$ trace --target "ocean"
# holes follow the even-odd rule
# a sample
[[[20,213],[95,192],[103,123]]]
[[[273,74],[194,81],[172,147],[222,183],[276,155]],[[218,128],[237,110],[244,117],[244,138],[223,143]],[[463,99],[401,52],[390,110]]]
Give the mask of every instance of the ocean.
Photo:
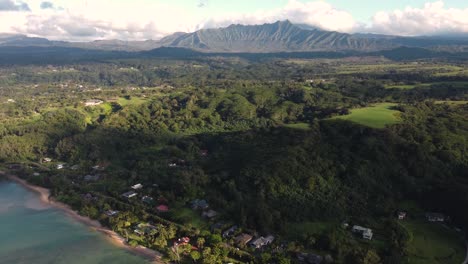
[[[106,239],[103,234],[99,233],[69,217],[62,211],[40,201],[38,195],[13,182],[5,181],[0,181],[0,264],[104,264],[110,263],[121,264],[139,264],[150,263],[140,256],[136,256],[124,249],[116,246]]]

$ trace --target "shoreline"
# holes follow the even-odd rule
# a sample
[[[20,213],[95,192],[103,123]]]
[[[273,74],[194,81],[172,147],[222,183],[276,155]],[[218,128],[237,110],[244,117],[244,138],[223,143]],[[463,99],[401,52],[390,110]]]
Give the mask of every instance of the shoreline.
[[[40,201],[62,211],[74,220],[104,235],[107,240],[116,246],[124,249],[134,254],[142,257],[150,261],[155,264],[165,263],[161,261],[162,254],[154,250],[142,246],[132,247],[127,244],[126,243],[124,238],[115,232],[103,226],[96,220],[80,215],[66,204],[56,201],[50,197],[50,190],[42,187],[30,184],[25,180],[19,178],[19,177],[0,172],[2,174],[9,180],[19,184],[23,187],[38,194]]]

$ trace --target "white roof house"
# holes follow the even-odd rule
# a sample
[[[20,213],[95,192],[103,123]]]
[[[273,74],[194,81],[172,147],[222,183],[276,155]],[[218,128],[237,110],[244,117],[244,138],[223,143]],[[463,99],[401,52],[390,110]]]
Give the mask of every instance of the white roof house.
[[[103,102],[102,100],[92,99],[93,100],[89,100],[84,103],[86,107],[87,106],[94,106],[102,104]]]
[[[133,188],[131,189],[138,190],[143,188],[143,185],[139,183],[130,187]]]
[[[352,229],[352,232],[361,234],[364,239],[372,240],[373,236],[373,234],[372,229],[367,228],[360,226],[355,225]]]

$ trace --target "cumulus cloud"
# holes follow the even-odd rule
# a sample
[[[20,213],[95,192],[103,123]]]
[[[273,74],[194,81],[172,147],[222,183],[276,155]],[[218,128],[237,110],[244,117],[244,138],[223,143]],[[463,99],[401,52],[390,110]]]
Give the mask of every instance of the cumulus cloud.
[[[381,33],[412,36],[419,35],[435,35],[440,34],[468,32],[468,8],[464,9],[446,8],[443,1],[436,1],[438,2],[427,3],[421,8],[406,7],[404,10],[397,10],[390,12],[381,11],[375,14],[368,30],[372,32]]]
[[[322,1],[316,1],[303,3],[296,0],[290,0],[285,7],[279,9],[260,11],[249,14],[242,14],[234,13],[211,18],[201,23],[201,27],[220,27],[227,26],[231,24],[255,24],[270,23],[282,20],[289,20],[294,23],[302,24],[306,24],[326,30],[345,32],[351,32],[359,27],[359,23],[355,21],[351,14],[345,11],[337,9],[330,4]]]
[[[27,3],[14,1],[12,0],[0,0],[0,11],[31,11]]]
[[[64,8],[59,8],[50,0],[26,0],[22,2],[10,0],[0,0],[0,32],[25,34],[57,40],[88,41],[98,39],[112,39],[133,40],[158,39],[175,32],[190,32],[203,28],[223,27],[232,24],[256,24],[271,23],[281,20],[289,19],[292,23],[305,24],[326,30],[352,33],[365,31],[376,33],[406,35],[428,35],[455,32],[468,32],[468,9],[460,9],[446,8],[442,1],[429,3],[419,8],[408,7],[404,10],[386,11],[377,13],[367,24],[356,21],[350,13],[340,9],[324,1],[311,0],[307,2],[295,0],[289,0],[282,8],[258,10],[250,13],[230,13],[228,9],[225,13],[217,14],[204,18],[190,11],[171,4],[163,4],[159,1],[150,2],[143,0],[122,1],[108,0],[78,1],[69,1]],[[194,1],[201,7],[206,6],[208,0]],[[31,6],[32,12],[17,12],[29,10]],[[199,9],[203,12],[208,9]]]

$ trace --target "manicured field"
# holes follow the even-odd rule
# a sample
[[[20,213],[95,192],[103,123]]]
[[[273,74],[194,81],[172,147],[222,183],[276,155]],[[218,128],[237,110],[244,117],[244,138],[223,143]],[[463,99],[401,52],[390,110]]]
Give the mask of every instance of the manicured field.
[[[461,105],[468,104],[468,101],[437,101],[434,103],[439,104],[457,105]]]
[[[396,106],[396,104],[390,103],[381,103],[372,106],[358,109],[353,109],[350,114],[343,116],[337,116],[332,119],[339,119],[351,121],[356,123],[375,128],[383,128],[387,125],[395,124],[399,122],[399,111],[393,110],[391,108],[392,106]]]
[[[200,216],[200,212],[196,212],[188,208],[182,207],[177,208],[171,209],[170,215],[172,219],[178,222],[185,224],[190,224],[194,227],[200,229],[205,229],[209,227],[208,223]]]
[[[293,124],[285,124],[284,126],[288,128],[296,129],[301,130],[308,130],[310,129],[310,125],[307,123],[297,123]]]
[[[422,83],[424,84],[408,85],[389,85],[384,87],[387,89],[400,89],[404,90],[413,89],[419,87],[430,87],[431,85],[431,83]]]
[[[427,88],[432,86],[433,85],[437,85],[450,86],[456,88],[468,88],[468,82],[436,82],[432,83],[423,83],[417,84],[397,85],[388,85],[384,87],[387,89],[400,89],[404,90],[418,88]]]
[[[423,221],[416,221],[403,221],[402,223],[410,234],[410,240],[408,248],[409,260],[408,264],[459,264],[463,262],[466,252],[465,244],[460,235],[454,231],[440,224],[436,224]]]
[[[138,105],[143,104],[146,100],[144,98],[136,97],[132,97],[129,99],[123,98],[119,98],[118,103],[122,106],[134,105]]]

